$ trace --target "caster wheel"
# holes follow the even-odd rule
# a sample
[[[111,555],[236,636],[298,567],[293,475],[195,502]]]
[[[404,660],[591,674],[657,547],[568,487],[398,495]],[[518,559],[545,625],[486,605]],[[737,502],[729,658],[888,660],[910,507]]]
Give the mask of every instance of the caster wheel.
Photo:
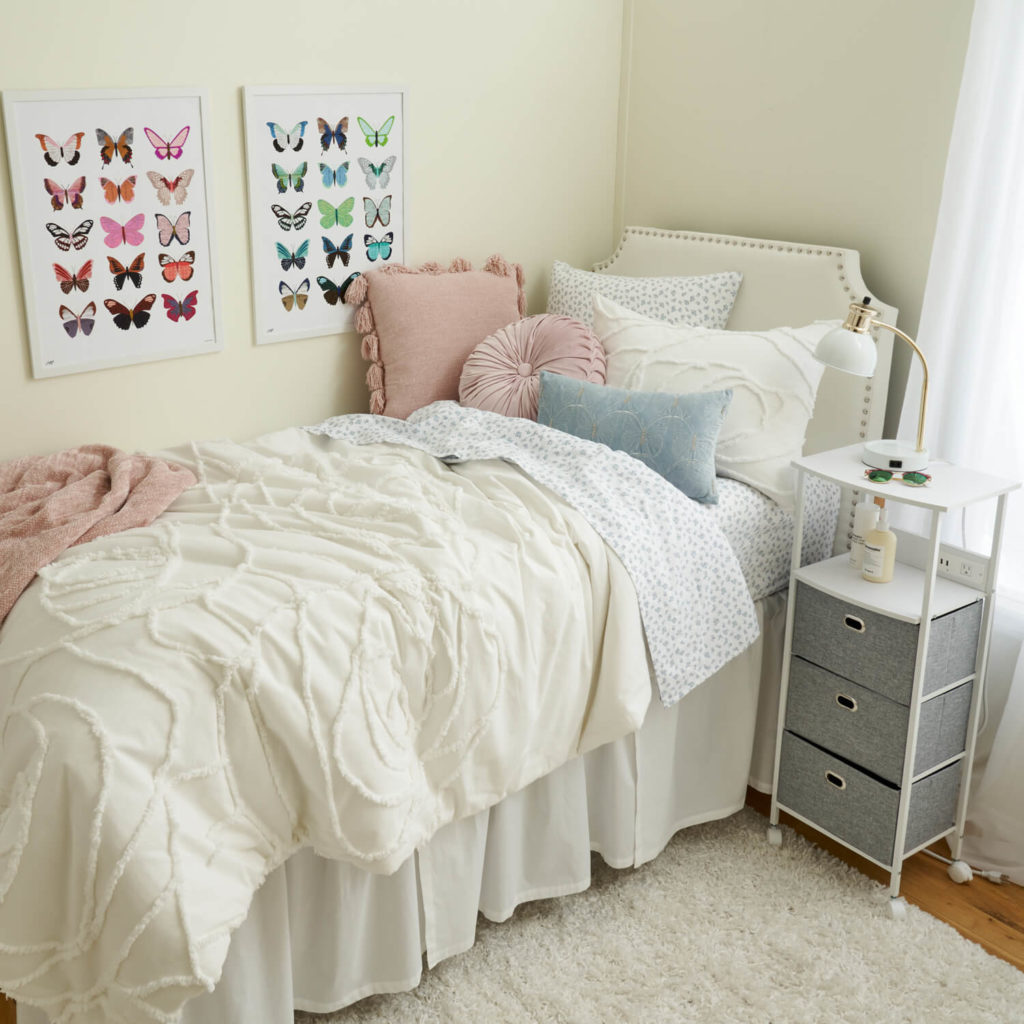
[[[777,847],[781,847],[782,843],[782,835],[781,828],[777,826],[769,826],[767,830],[767,840],[770,846]]]
[[[901,920],[905,919],[907,912],[907,903],[901,896],[896,898],[890,898],[889,905],[890,916],[895,920]]]
[[[973,872],[970,866],[965,862],[961,860],[956,860],[951,863],[947,869],[947,873],[953,882],[960,884],[970,882],[973,878]]]

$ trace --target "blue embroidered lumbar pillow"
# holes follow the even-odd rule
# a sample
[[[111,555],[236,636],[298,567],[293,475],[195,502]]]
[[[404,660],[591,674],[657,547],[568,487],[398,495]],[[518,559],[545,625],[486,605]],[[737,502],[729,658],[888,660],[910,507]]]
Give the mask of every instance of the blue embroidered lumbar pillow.
[[[639,459],[693,499],[710,505],[718,502],[715,473],[715,444],[732,396],[732,389],[689,394],[641,392],[605,386],[541,371],[537,423],[623,451]]]

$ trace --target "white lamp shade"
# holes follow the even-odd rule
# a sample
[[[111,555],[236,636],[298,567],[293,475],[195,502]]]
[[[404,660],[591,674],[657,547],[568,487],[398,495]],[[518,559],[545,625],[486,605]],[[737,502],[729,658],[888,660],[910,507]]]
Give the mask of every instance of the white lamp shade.
[[[816,359],[826,365],[851,374],[868,377],[873,375],[877,359],[877,348],[870,336],[837,326],[821,338],[814,353]]]

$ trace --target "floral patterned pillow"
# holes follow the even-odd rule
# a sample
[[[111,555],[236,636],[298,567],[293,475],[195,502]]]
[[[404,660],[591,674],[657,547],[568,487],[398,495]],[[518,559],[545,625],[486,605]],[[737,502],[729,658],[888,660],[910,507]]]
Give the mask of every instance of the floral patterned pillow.
[[[715,328],[725,328],[743,278],[740,272],[727,272],[698,276],[630,277],[583,271],[556,260],[553,265],[547,311],[571,317],[593,326],[593,298],[596,293],[644,316],[678,325],[683,324]]]

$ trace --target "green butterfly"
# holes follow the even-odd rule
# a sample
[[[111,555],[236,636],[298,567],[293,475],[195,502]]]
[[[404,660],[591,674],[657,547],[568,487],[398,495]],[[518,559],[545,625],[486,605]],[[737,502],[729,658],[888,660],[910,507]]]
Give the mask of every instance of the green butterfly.
[[[388,142],[388,137],[394,124],[395,117],[391,115],[383,124],[380,128],[375,130],[372,126],[361,117],[357,117],[357,121],[361,130],[364,134],[366,145],[372,147],[379,147],[386,146]]]
[[[386,232],[379,240],[368,234],[364,235],[364,244],[367,250],[367,258],[371,261],[375,261],[379,258],[383,261],[388,260],[392,254],[393,232]]]
[[[322,227],[329,228],[338,225],[345,227],[350,226],[353,222],[352,212],[354,205],[354,197],[350,197],[337,207],[322,199],[318,200],[317,205],[321,215],[320,222]]]
[[[303,162],[290,173],[278,164],[272,164],[272,172],[277,179],[276,186],[279,193],[285,193],[289,187],[293,187],[296,192],[303,192],[304,178],[307,172],[307,163]]]

